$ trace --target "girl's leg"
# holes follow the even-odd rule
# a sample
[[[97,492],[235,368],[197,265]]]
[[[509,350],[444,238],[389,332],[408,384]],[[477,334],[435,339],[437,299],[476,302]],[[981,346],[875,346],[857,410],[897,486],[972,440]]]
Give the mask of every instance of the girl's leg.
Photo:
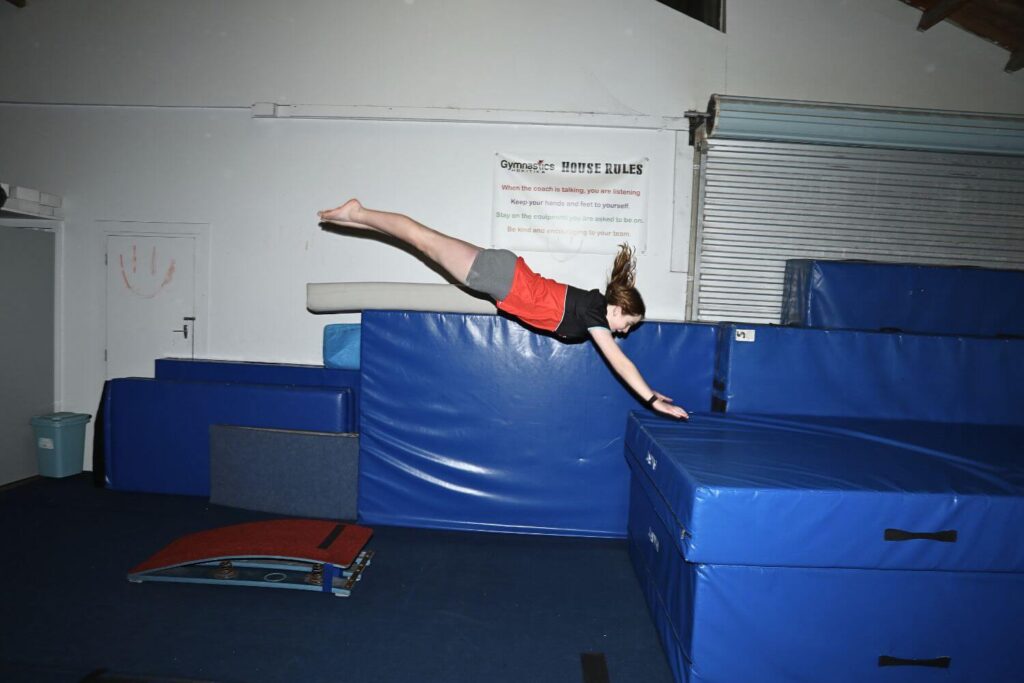
[[[335,209],[321,211],[318,215],[322,221],[343,226],[374,230],[393,236],[409,244],[423,253],[442,267],[461,283],[465,284],[471,267],[481,249],[475,245],[444,234],[427,227],[404,215],[367,209],[353,198]]]

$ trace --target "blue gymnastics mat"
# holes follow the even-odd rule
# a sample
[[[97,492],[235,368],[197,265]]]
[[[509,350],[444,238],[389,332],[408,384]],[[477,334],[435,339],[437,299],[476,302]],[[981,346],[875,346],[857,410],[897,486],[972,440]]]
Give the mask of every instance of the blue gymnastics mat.
[[[623,425],[628,412],[643,405],[619,382],[590,343],[565,344],[497,316],[438,313],[366,311],[362,319],[362,414],[359,501],[361,523],[579,536],[624,537],[628,502],[628,470],[622,458]],[[714,351],[714,327],[708,325],[647,322],[620,342],[650,383],[688,409],[708,410]]]
[[[676,681],[694,683],[749,681],[761,683],[862,683],[867,680],[930,683],[937,680],[1016,683],[1024,666],[1024,651],[1019,646],[1019,616],[1024,608],[1024,574],[990,572],[908,571],[699,564],[666,560],[663,534],[668,535],[643,492],[632,498],[628,549]]]
[[[204,382],[223,382],[241,384],[258,384],[349,389],[353,395],[349,405],[352,415],[348,418],[356,431],[359,419],[358,411],[359,401],[360,375],[358,370],[334,368],[319,365],[206,359],[163,358],[155,360],[155,379],[162,380]]]
[[[1024,543],[1006,543],[1007,530],[1024,525],[1024,427],[822,418],[777,418],[710,414],[694,415],[688,424],[676,424],[652,415],[632,414],[626,430],[627,452],[652,481],[684,536],[678,540],[679,550],[689,561],[725,564],[1024,572]],[[956,540],[908,543],[887,536],[891,534],[951,531]],[[819,533],[827,512],[828,534]]]
[[[231,382],[237,383],[332,387],[337,388],[358,388],[360,374],[356,371],[315,365],[282,363],[204,359],[161,358],[155,361],[155,378],[180,381]]]
[[[210,495],[210,426],[218,424],[338,433],[353,432],[350,389],[161,380],[134,378],[108,380],[104,393],[104,454],[107,487],[119,490],[206,496]]]
[[[714,389],[716,409],[731,413],[751,414],[810,415],[989,424],[1024,424],[1024,340],[897,334],[842,330],[828,330],[740,324],[720,325]]]
[[[677,681],[765,681],[962,680],[1011,681],[1024,666],[1024,651],[1019,646],[1019,615],[1024,607],[1024,547],[1009,540],[1024,523],[1024,428],[824,418],[777,419],[758,416],[695,415],[687,425],[652,416],[633,413],[627,427],[626,456],[632,472],[628,535],[630,554]]]
[[[806,327],[901,331],[912,333],[987,336],[1024,336],[1024,318],[1021,314],[1021,303],[1024,299],[1024,271],[962,267],[797,259],[786,262],[781,324]]]

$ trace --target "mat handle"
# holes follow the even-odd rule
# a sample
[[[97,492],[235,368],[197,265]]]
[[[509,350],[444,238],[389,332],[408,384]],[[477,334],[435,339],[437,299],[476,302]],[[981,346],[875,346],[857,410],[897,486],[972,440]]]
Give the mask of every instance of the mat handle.
[[[878,667],[895,666],[916,666],[949,669],[951,662],[951,658],[947,656],[928,659],[912,659],[895,657],[883,655],[878,658]]]
[[[912,532],[900,529],[895,529],[891,528],[884,531],[884,541],[928,540],[949,543],[956,543],[958,535],[957,530],[946,530],[934,532]]]

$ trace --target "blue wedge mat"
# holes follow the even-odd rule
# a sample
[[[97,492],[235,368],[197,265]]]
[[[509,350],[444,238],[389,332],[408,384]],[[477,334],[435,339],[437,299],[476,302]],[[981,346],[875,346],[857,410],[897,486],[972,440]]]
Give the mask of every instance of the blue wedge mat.
[[[888,419],[989,424],[1024,424],[1024,340],[936,336],[730,324],[719,327],[719,348],[715,377],[716,408],[726,412],[864,417]]]
[[[208,496],[210,492],[210,426],[216,424],[331,432],[350,432],[354,430],[350,420],[352,395],[350,389],[199,382],[179,382],[163,380],[128,378],[109,380],[104,393],[104,437],[106,480],[109,489]]]
[[[846,419],[779,419],[711,414],[694,415],[685,425],[643,414],[632,414],[626,426],[627,457],[650,478],[672,516],[664,522],[686,532],[671,538],[688,561],[724,564],[1024,572],[1024,544],[1006,542],[1008,530],[1024,526],[1024,427],[942,424]],[[904,540],[902,532],[927,535]]]
[[[433,313],[366,311],[362,319],[362,417],[359,510],[362,523],[568,535],[624,537],[628,498],[627,466],[622,458],[623,425],[628,411],[642,406],[617,380],[590,343],[570,345],[530,332],[517,323],[497,316]],[[708,325],[645,322],[621,343],[650,383],[688,409],[708,410],[715,329]]]
[[[1024,336],[1024,318],[1021,314],[1021,303],[1024,299],[1024,271],[847,261],[787,260],[781,323],[809,327],[875,330],[896,330],[919,333],[990,336]]]
[[[644,472],[634,475],[630,508],[628,549],[675,677],[678,682],[753,681],[768,683],[859,683],[873,679],[927,683],[940,680],[1014,682],[1024,668],[1024,650],[1019,645],[1019,616],[1024,608],[1024,573],[890,570],[705,564],[682,561],[649,493],[642,484]],[[819,532],[838,544],[848,542],[830,528],[831,517],[822,512]]]

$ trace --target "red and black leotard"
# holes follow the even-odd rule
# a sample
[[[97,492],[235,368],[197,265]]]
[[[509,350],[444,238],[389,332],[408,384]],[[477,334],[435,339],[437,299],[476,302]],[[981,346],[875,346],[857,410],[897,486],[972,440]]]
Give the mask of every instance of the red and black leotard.
[[[595,327],[608,328],[606,299],[597,289],[587,291],[535,274],[520,256],[516,262],[512,285],[507,296],[496,304],[499,309],[512,315],[533,327],[552,332],[558,336],[569,339],[586,339],[589,335],[589,329]]]

